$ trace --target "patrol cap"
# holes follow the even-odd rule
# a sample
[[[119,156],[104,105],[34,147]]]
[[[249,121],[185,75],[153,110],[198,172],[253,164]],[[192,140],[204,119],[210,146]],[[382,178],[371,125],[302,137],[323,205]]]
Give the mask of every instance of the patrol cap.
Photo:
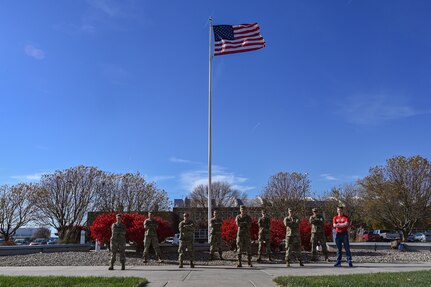
[[[294,211],[292,212],[296,211],[292,208],[288,208],[288,211]]]
[[[244,205],[240,205],[240,210],[245,209],[246,209],[246,206]]]
[[[319,209],[317,208],[313,208],[312,211],[315,212],[319,211]]]

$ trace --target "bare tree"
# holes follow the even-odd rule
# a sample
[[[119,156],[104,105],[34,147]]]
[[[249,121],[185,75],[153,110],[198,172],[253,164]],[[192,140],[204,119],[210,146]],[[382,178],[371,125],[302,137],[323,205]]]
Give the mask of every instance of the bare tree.
[[[306,215],[306,207],[305,202],[310,193],[310,181],[307,173],[302,173],[294,172],[290,173],[286,172],[279,172],[271,177],[265,187],[261,196],[263,203],[263,207],[271,211],[273,216],[284,217],[287,213],[287,208],[296,208],[298,215]]]
[[[14,236],[18,228],[25,226],[28,223],[33,220],[35,213],[35,208],[33,204],[35,191],[38,187],[33,184],[20,184],[10,187],[6,185],[0,187],[0,234],[8,241]]]
[[[169,201],[167,193],[163,190],[157,188],[155,183],[151,182],[146,182],[143,176],[139,173],[133,174],[129,173],[125,174],[109,174],[103,173],[103,174],[97,184],[97,197],[95,209],[99,211],[110,212],[131,212],[155,210],[167,210],[169,206]]]
[[[82,229],[78,226],[84,224],[87,212],[92,209],[94,201],[96,188],[96,184],[99,180],[101,171],[93,167],[80,166],[61,171],[57,171],[51,174],[43,175],[41,179],[41,190],[37,198],[36,205],[40,213],[39,221],[56,229],[60,240],[68,242],[70,238],[76,238],[76,233]]]
[[[398,156],[387,160],[386,166],[378,166],[370,169],[370,175],[359,181],[362,187],[365,201],[366,214],[371,221],[383,223],[385,226],[401,230],[403,234],[403,241],[407,238],[408,234],[413,230],[418,223],[431,217],[431,166],[428,160],[419,156],[415,156],[407,158],[403,156]]]
[[[215,207],[231,207],[237,205],[237,200],[243,201],[247,198],[246,194],[235,189],[227,182],[212,182],[211,185],[211,193],[213,201],[215,201]],[[197,185],[193,190],[190,196],[191,202],[192,207],[208,207],[208,185]]]
[[[51,234],[51,230],[49,228],[45,227],[39,227],[34,234],[34,237],[37,238],[46,238],[46,239],[50,238]]]
[[[344,211],[349,218],[352,226],[352,235],[353,239],[355,238],[359,227],[363,226],[365,221],[364,219],[363,208],[364,200],[362,196],[361,190],[361,186],[356,183],[348,183],[337,187],[333,187],[329,193],[325,195],[321,202],[323,202],[320,207],[326,216],[326,220],[330,221],[332,217],[336,215],[336,210],[337,206],[344,206]]]

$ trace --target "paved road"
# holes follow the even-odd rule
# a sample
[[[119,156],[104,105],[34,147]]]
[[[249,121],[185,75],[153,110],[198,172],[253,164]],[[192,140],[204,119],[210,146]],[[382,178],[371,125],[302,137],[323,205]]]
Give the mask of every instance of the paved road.
[[[257,264],[252,268],[244,267],[240,269],[232,266],[197,266],[193,270],[187,267],[180,269],[176,266],[172,265],[154,266],[126,266],[127,270],[121,271],[116,265],[116,270],[112,271],[108,271],[106,266],[52,266],[30,267],[0,267],[0,274],[5,275],[29,275],[36,276],[53,275],[76,276],[126,276],[143,277],[147,278],[150,282],[146,287],[182,287],[209,286],[213,287],[226,286],[250,287],[275,286],[271,279],[280,275],[299,276],[331,275],[340,274],[351,274],[385,272],[401,272],[421,270],[431,270],[431,262],[425,263],[358,263],[352,268],[345,267],[335,268],[329,263],[323,263],[309,264],[304,267],[300,267],[296,264],[289,268],[287,268],[280,264]]]

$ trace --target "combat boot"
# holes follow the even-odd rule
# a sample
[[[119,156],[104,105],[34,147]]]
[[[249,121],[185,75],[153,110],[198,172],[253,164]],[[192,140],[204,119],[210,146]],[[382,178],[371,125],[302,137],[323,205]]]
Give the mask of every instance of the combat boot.
[[[114,270],[114,267],[112,263],[108,269],[109,270]]]
[[[193,261],[190,261],[190,268],[195,268]]]
[[[179,262],[179,268],[183,268],[183,262],[181,259]]]
[[[224,258],[222,256],[222,252],[219,252],[219,254],[220,260],[224,260]]]
[[[242,261],[240,253],[238,256],[238,262],[237,267],[239,267],[237,268],[242,267]]]
[[[305,266],[304,265],[302,261],[299,261],[299,265],[301,266]]]
[[[290,261],[286,261],[286,267],[290,267]]]
[[[121,270],[125,270],[125,262],[120,263],[122,264]]]
[[[251,260],[251,256],[249,256],[248,259],[248,265],[249,267],[253,267]]]
[[[268,260],[271,261],[272,261],[272,258],[270,254],[268,256]]]
[[[259,253],[257,260],[257,262],[261,262],[262,258],[261,260],[261,255]]]
[[[144,258],[143,263],[147,263],[148,262],[147,258],[147,254],[144,254]]]

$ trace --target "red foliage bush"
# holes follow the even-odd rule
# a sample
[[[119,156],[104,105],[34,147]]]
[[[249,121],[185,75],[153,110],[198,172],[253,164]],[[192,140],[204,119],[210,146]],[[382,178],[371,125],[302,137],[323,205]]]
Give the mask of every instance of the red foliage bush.
[[[145,231],[143,223],[147,218],[146,216],[136,213],[124,213],[122,222],[126,225],[126,240],[134,242],[138,248],[142,248]],[[115,213],[107,213],[105,214],[99,215],[90,227],[91,235],[93,239],[103,243],[108,243],[110,239],[111,235],[111,228],[112,224],[116,221]],[[159,222],[159,226],[157,230],[157,234],[160,242],[166,238],[166,237],[174,235],[169,222],[165,220],[155,216],[154,218]]]
[[[232,249],[234,249],[236,244],[236,236],[238,228],[235,222],[235,218],[229,218],[224,220],[222,226],[221,225],[222,238],[228,246]]]
[[[274,218],[272,218],[271,221],[270,233],[270,237],[271,245],[272,249],[279,247],[279,246],[284,238],[285,238],[286,230],[282,219]]]

